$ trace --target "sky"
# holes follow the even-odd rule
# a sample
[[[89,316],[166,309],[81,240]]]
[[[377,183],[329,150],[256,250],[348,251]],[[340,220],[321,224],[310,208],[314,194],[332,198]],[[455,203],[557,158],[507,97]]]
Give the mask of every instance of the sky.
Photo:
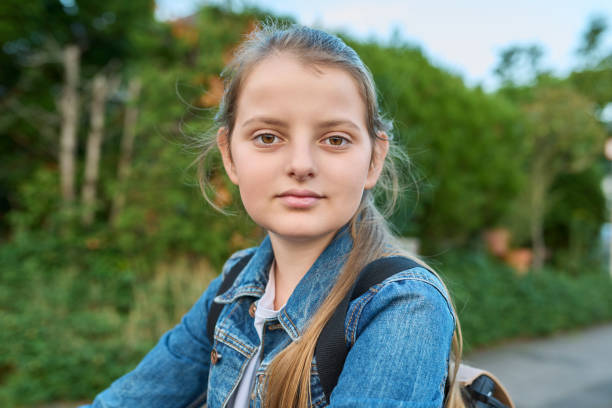
[[[494,90],[498,83],[493,73],[498,61],[501,50],[510,45],[529,45],[537,42],[545,51],[541,65],[559,75],[564,75],[580,63],[575,52],[591,17],[598,14],[606,17],[610,27],[607,33],[604,49],[612,50],[612,0],[529,0],[500,1],[468,0],[430,0],[426,1],[404,0],[252,0],[234,1],[236,7],[246,3],[280,14],[293,16],[299,23],[316,26],[333,31],[340,30],[360,39],[374,38],[382,42],[388,42],[395,31],[403,40],[420,48],[433,64],[463,77],[468,86],[482,85],[486,90]],[[191,14],[204,0],[157,0],[157,16],[161,19],[170,19]]]

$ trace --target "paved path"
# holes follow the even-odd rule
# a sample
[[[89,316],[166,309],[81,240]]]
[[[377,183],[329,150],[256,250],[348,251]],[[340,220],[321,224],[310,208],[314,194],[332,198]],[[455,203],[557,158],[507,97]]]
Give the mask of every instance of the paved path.
[[[572,333],[538,340],[512,343],[487,350],[474,352],[464,357],[464,361],[468,364],[487,369],[494,373],[508,389],[517,407],[524,408],[612,408],[612,324]]]

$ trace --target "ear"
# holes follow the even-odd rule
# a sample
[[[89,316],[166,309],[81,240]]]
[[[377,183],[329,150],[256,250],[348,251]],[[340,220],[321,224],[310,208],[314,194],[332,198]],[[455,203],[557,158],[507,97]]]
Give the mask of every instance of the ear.
[[[366,181],[364,188],[367,190],[373,188],[376,184],[381,174],[389,147],[389,136],[384,132],[379,132],[374,141],[372,158]]]
[[[217,133],[216,139],[217,145],[221,154],[224,168],[227,174],[230,179],[234,184],[238,185],[238,179],[232,159],[231,155],[229,135],[225,127],[220,127]]]

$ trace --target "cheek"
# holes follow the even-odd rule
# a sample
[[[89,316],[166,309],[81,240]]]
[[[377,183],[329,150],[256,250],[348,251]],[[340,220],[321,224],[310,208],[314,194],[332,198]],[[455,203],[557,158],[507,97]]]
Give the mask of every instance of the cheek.
[[[251,153],[248,148],[242,145],[238,145],[232,150],[232,154],[235,171],[237,177],[240,185],[246,185],[256,184],[266,177],[267,173],[269,176],[272,166],[272,161],[263,155],[255,154]]]
[[[239,189],[241,200],[246,211],[252,216],[254,212],[259,201],[256,189],[255,189],[248,185],[241,184]]]
[[[357,195],[360,196],[364,188],[367,179],[369,166],[369,156],[362,154],[352,158],[351,160],[340,161],[331,165],[326,173],[329,179],[347,194]]]
[[[251,155],[247,157],[239,150],[234,152],[235,167],[241,199],[244,206],[247,211],[253,218],[258,209],[267,204],[266,199],[270,195],[272,186],[272,180],[270,175],[274,173],[271,161],[256,155]]]
[[[250,181],[248,182],[241,182],[239,185],[239,192],[244,209],[252,220],[259,225],[266,227],[265,222],[266,217],[269,213],[271,202],[269,201],[270,191],[260,184]]]

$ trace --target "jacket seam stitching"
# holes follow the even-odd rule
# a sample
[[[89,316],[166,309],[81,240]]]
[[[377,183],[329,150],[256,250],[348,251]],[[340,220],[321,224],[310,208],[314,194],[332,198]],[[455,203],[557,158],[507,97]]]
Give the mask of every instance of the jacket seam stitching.
[[[248,358],[252,356],[253,349],[242,342],[236,338],[232,336],[226,331],[219,329],[219,335],[214,336],[216,341],[226,346],[231,348]]]
[[[349,320],[350,336],[349,340],[350,344],[354,344],[356,340],[356,335],[358,324],[359,317],[363,309],[370,299],[379,291],[376,286],[370,288],[367,293],[360,297],[357,301],[354,307]],[[355,325],[350,324],[353,322],[353,318],[355,318]]]
[[[359,324],[359,320],[365,306],[382,288],[387,286],[390,282],[396,282],[402,280],[419,281],[425,283],[434,288],[440,293],[445,300],[446,305],[454,321],[455,317],[446,295],[434,284],[427,279],[419,278],[415,276],[403,278],[396,278],[396,279],[387,281],[387,280],[373,286],[362,296],[367,298],[364,303],[359,305],[359,310],[357,315],[355,318],[354,330],[352,332],[352,345],[356,342],[357,329]],[[368,297],[365,295],[371,292],[373,294]]]
[[[404,280],[425,282],[434,287],[446,298],[446,296],[443,292],[442,288],[438,285],[441,285],[435,280],[429,279],[428,277],[421,274],[408,273],[407,276],[393,276],[384,281],[379,284],[385,286],[390,283]],[[402,272],[399,273],[402,274]]]
[[[283,311],[283,314],[292,326],[291,329],[296,335],[296,337],[299,337],[300,335],[299,330],[298,332],[297,327],[290,317],[286,311]]]
[[[218,333],[215,334],[215,339],[232,348],[239,352],[247,357],[253,352],[253,348],[248,346],[238,339],[231,335],[228,331],[223,328],[223,324],[235,311],[239,309],[239,304],[235,302],[234,306],[227,315],[222,319],[218,325]],[[236,343],[240,346],[244,348],[244,350],[239,350],[239,347],[232,344],[223,340],[226,338]]]

